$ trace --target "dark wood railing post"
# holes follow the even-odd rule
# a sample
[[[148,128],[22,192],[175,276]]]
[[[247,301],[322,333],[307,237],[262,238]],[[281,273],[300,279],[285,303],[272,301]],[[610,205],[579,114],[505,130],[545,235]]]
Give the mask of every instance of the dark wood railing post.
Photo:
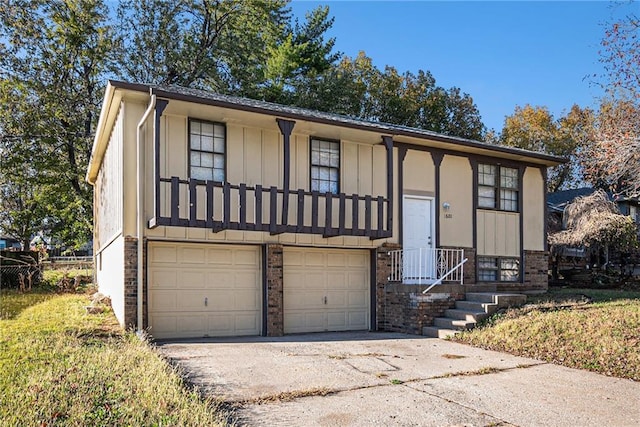
[[[393,222],[393,196],[394,198],[393,189],[393,138],[390,136],[381,136],[386,149],[387,177],[387,221],[386,225],[387,231],[392,232]]]
[[[278,124],[280,131],[283,136],[283,152],[284,156],[283,179],[283,189],[282,212],[282,217],[281,224],[286,227],[288,220],[289,194],[290,190],[290,171],[291,167],[290,152],[290,141],[291,133],[295,125],[295,121],[288,120],[277,118],[276,120]]]
[[[163,113],[168,104],[168,100],[158,99],[156,101],[154,113],[154,147],[153,151],[154,161],[154,218],[160,218],[161,214],[160,205],[160,130],[160,120]]]
[[[177,226],[179,221],[179,178],[175,176],[171,178],[171,188],[170,192],[171,192],[170,196],[171,204],[171,215],[170,224],[173,226]]]
[[[193,179],[189,179],[189,227],[196,227],[197,215],[197,180]]]

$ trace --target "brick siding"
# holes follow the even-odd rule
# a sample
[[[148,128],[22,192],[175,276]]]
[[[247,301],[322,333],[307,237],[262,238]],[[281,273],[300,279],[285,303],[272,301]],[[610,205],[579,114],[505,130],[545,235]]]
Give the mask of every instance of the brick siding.
[[[284,335],[283,294],[283,245],[277,244],[266,244],[266,265],[267,313],[266,317],[267,321],[267,336],[276,337]]]

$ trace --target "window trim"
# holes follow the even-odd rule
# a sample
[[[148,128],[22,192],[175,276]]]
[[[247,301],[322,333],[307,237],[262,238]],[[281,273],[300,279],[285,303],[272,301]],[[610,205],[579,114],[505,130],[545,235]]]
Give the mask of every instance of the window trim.
[[[512,256],[477,256],[477,270],[476,272],[477,282],[484,283],[521,283],[522,267],[521,258]],[[496,268],[492,268],[491,271],[496,271],[496,280],[489,280],[489,281],[480,279],[480,270],[490,270],[488,269],[480,269],[481,259],[487,259],[496,260]],[[516,280],[502,280],[502,274],[501,261],[504,260],[514,260],[517,264],[517,270],[507,270],[510,271],[517,271]]]
[[[314,166],[319,167],[328,167],[321,165],[314,165],[312,161],[313,145],[313,140],[328,142],[337,144],[338,148],[338,165],[337,169],[338,175],[337,187],[336,192],[331,194],[339,195],[341,191],[341,186],[342,176],[341,178],[342,166],[341,162],[342,160],[342,150],[341,141],[338,139],[325,138],[321,137],[310,136],[308,145],[309,149],[309,156],[308,154],[309,162],[308,174],[309,178],[309,191],[315,191],[311,189],[313,180],[312,175],[312,169]],[[321,195],[326,193],[321,193],[317,190]],[[333,168],[330,165],[329,168]]]
[[[476,191],[475,204],[477,209],[506,212],[522,213],[522,185],[523,175],[521,166],[509,165],[501,163],[493,163],[485,161],[478,161],[476,165],[475,175]],[[489,185],[480,184],[480,170],[483,165],[496,167],[495,183],[492,187],[494,189],[494,207],[488,207],[480,206],[480,187],[491,187]],[[504,209],[501,205],[501,190],[506,190],[515,191],[517,196],[516,205],[516,209],[512,210]],[[502,168],[511,169],[516,171],[516,176],[518,180],[516,188],[502,187],[501,182],[502,175],[501,170]]]
[[[224,158],[224,167],[223,171],[224,175],[224,182],[228,182],[228,161],[227,154],[228,150],[227,137],[227,127],[225,122],[220,122],[192,117],[188,117],[187,132],[187,174],[189,179],[192,179],[191,172],[191,138],[190,140],[192,122],[195,121],[202,123],[206,123],[210,124],[222,126],[224,130],[224,153],[217,153],[213,151],[210,153],[217,154],[223,154]],[[214,182],[218,182],[219,181],[211,180]],[[201,152],[203,150],[195,150]],[[214,132],[215,135],[215,129]]]

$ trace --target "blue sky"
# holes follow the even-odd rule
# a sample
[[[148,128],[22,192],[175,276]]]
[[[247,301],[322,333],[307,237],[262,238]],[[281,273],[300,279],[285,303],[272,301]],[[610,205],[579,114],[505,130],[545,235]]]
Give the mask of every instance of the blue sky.
[[[294,0],[291,4],[294,15],[303,17],[305,12],[323,4],[328,5],[335,22],[328,35],[336,38],[336,50],[352,57],[363,49],[379,68],[391,65],[402,71],[430,70],[439,85],[447,88],[457,86],[472,96],[487,127],[501,131],[505,116],[512,114],[516,105],[546,105],[556,118],[573,105],[594,106],[602,92],[596,85],[590,84],[588,76],[602,71],[598,59],[599,44],[604,32],[603,25],[613,16],[640,10],[640,5],[627,3],[612,8],[611,2],[599,1],[530,2],[516,1],[487,2],[479,1],[446,1],[317,1]]]

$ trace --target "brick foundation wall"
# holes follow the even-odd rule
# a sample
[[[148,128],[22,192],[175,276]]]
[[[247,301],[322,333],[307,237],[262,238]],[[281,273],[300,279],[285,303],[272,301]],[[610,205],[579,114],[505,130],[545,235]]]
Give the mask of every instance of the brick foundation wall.
[[[266,328],[267,336],[276,337],[284,335],[284,321],[283,310],[284,306],[283,295],[283,245],[277,244],[265,244],[266,264],[266,268],[267,312],[266,316],[267,322]]]
[[[377,306],[376,321],[376,330],[414,334],[422,334],[422,327],[433,325],[433,318],[443,316],[445,310],[455,306],[455,301],[464,298],[464,287],[459,285],[443,285],[433,289],[430,293],[423,295],[422,290],[426,287],[417,285],[407,285],[387,282],[391,266],[388,251],[399,249],[399,245],[386,244],[376,250],[376,302]],[[465,256],[470,258],[465,267],[472,261],[470,257],[475,257],[475,250],[468,254],[465,248]],[[468,277],[475,279],[475,271],[467,277],[467,267],[465,271],[465,283]]]
[[[137,266],[137,239],[126,235],[124,242],[124,315],[124,326],[127,328],[137,328]]]

